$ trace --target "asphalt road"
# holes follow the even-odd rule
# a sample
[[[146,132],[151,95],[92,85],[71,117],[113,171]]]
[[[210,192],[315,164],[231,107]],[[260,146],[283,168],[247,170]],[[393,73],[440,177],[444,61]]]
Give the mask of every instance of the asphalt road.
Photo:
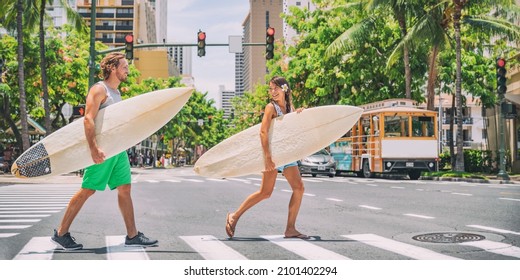
[[[159,247],[130,249],[121,245],[124,241],[125,229],[117,204],[117,193],[113,191],[99,192],[89,199],[71,227],[71,234],[85,246],[83,250],[72,252],[57,251],[49,240],[53,229],[59,224],[68,200],[78,188],[79,177],[55,182],[44,181],[34,184],[4,183],[0,184],[0,259],[91,260],[123,259],[178,260],[223,260],[238,259],[261,260],[398,260],[421,259],[520,260],[520,185],[458,182],[414,181],[403,179],[365,179],[353,177],[304,177],[305,195],[297,223],[298,230],[313,237],[308,241],[283,239],[289,199],[291,194],[289,186],[281,174],[272,196],[254,207],[240,219],[234,239],[229,240],[224,231],[226,213],[237,208],[244,198],[258,189],[262,177],[257,175],[217,180],[198,177],[189,168],[167,169],[137,170],[133,177],[133,195],[138,229],[151,237],[159,239]]]

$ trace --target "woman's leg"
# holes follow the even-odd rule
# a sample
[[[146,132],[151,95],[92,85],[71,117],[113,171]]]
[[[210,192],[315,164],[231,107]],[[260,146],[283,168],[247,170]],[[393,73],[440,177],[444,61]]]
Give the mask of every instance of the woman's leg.
[[[297,237],[299,236],[306,237],[296,230],[296,219],[299,211],[303,196],[304,192],[304,187],[302,179],[299,171],[297,166],[287,167],[284,171],[284,175],[291,187],[293,192],[289,204],[287,226],[286,225],[285,236],[288,237]]]

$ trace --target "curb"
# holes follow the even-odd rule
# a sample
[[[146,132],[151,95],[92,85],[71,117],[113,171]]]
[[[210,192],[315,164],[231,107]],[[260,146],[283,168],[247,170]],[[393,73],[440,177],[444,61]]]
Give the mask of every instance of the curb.
[[[446,177],[421,177],[421,180],[443,181],[463,182],[480,183],[485,183],[506,184],[519,184],[520,182],[512,180],[508,180],[488,179],[480,179],[466,178]]]

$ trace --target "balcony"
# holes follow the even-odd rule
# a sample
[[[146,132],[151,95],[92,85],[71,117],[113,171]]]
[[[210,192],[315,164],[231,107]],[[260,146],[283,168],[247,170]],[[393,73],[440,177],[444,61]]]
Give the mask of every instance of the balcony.
[[[125,30],[123,31],[129,30],[133,30],[133,26],[123,25],[116,25],[116,31],[120,31]]]
[[[463,125],[472,125],[473,123],[473,118],[471,117],[463,117]],[[442,119],[442,123],[445,124],[450,124],[451,117],[446,117]],[[458,118],[455,118],[455,125],[457,122]]]
[[[114,26],[112,25],[103,25],[99,26],[96,26],[96,30],[109,30],[113,31],[114,30]]]
[[[116,18],[133,18],[134,14],[135,13],[116,13]]]

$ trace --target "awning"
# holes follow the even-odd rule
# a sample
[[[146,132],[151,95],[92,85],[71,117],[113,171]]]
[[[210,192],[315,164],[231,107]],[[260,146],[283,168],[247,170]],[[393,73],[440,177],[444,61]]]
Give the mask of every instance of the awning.
[[[39,124],[34,120],[32,118],[28,117],[29,133],[31,135],[44,135],[46,134],[46,130]],[[21,129],[21,120],[19,120],[16,124],[16,125],[20,131]],[[6,130],[7,135],[8,134],[13,135],[13,132],[11,128],[10,128]]]

